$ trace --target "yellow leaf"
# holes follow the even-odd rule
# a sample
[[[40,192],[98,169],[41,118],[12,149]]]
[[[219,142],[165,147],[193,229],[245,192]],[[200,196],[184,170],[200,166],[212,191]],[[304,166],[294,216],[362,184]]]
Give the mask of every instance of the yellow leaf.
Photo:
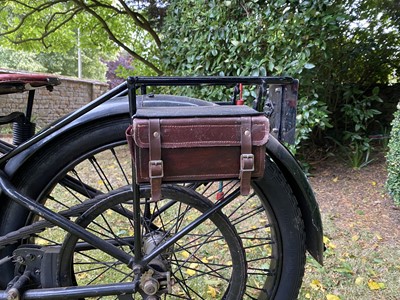
[[[355,281],[356,286],[357,285],[359,285],[363,284],[364,280],[364,278],[362,277],[357,277]]]
[[[186,259],[191,255],[186,251],[182,251],[182,256]]]
[[[335,177],[332,181],[336,183],[339,179],[338,177]]]
[[[190,276],[192,276],[196,274],[196,270],[194,269],[197,269],[198,265],[197,263],[192,263],[188,266],[190,267],[186,270],[186,273]]]
[[[83,279],[88,277],[88,274],[84,272],[80,273],[78,273],[77,276],[79,279]]]
[[[353,237],[352,235],[352,241],[354,242],[358,240],[359,240],[359,236],[358,235],[354,235]]]
[[[329,238],[325,236],[323,236],[323,242],[327,248],[335,249],[336,247],[336,245],[332,243],[331,243]]]
[[[209,294],[212,298],[216,298],[217,293],[216,289],[210,286],[208,286],[208,289],[207,294]]]
[[[196,271],[191,269],[187,269],[186,272],[189,276],[194,276],[196,273]]]
[[[376,186],[377,184],[377,182],[375,181],[371,181],[371,185]]]
[[[323,243],[326,244],[330,242],[330,239],[328,237],[324,236],[323,237]]]
[[[327,300],[339,300],[341,299],[337,296],[332,294],[327,294],[326,297]]]
[[[382,240],[383,239],[381,235],[377,233],[375,234],[377,235],[375,235],[378,240]]]
[[[314,279],[310,284],[310,285],[314,290],[318,290],[323,289],[322,285],[320,281],[316,279]]]
[[[381,285],[379,283],[372,280],[369,280],[368,283],[368,287],[372,290],[379,290],[381,289]]]
[[[197,269],[198,265],[197,263],[192,263],[188,266],[193,269]]]
[[[336,245],[332,243],[328,243],[327,247],[333,249],[337,248],[336,247]]]
[[[261,218],[259,221],[259,223],[264,225],[265,223],[266,225],[267,221],[265,218]],[[268,229],[270,228],[268,227],[267,227]]]
[[[310,293],[306,293],[305,296],[305,298],[310,299],[311,297]]]
[[[206,259],[208,258],[204,258],[200,260],[202,261],[202,262],[206,264],[210,262]]]

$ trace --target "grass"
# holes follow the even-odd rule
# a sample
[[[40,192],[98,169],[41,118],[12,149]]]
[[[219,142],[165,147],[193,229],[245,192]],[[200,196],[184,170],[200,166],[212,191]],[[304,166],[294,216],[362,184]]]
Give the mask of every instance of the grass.
[[[325,241],[327,244],[324,266],[321,266],[309,257],[307,261],[306,271],[299,299],[325,299],[329,300],[344,299],[380,299],[391,300],[400,299],[400,292],[399,288],[400,282],[400,249],[398,245],[392,245],[384,242],[382,238],[379,234],[367,231],[354,234],[351,229],[343,231],[335,226],[330,217],[325,215],[323,218],[325,234]]]
[[[395,300],[400,299],[400,272],[399,211],[393,208],[393,203],[386,193],[384,187],[387,173],[385,166],[384,152],[374,153],[375,161],[362,169],[356,171],[336,158],[329,159],[314,168],[314,176],[311,181],[319,203],[324,227],[324,239],[326,243],[327,249],[324,255],[324,266],[319,265],[309,257],[307,262],[305,275],[299,299],[338,300],[338,299]]]
[[[8,124],[0,126],[0,133],[1,135],[5,135],[12,134],[13,130],[12,132],[12,124]]]

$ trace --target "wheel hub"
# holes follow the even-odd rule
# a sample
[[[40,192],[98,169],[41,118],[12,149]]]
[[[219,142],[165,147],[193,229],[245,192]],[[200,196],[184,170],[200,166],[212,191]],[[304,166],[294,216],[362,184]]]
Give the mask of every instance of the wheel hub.
[[[148,234],[143,237],[143,249],[144,255],[148,255],[160,244],[167,238],[163,232],[157,232],[155,231]],[[168,249],[161,254],[154,258],[148,265],[151,268],[159,272],[165,272],[170,270],[170,266],[168,260],[171,251]]]
[[[169,250],[166,250],[164,253],[159,255],[149,262],[148,266],[148,270],[141,275],[139,287],[143,296],[147,298],[144,299],[152,300],[159,299],[160,295],[167,292],[171,292],[171,290],[173,283],[170,277],[170,265],[168,261],[169,254]],[[165,240],[165,234],[162,232],[158,232],[154,231],[144,236],[143,241],[143,249],[144,255],[148,255],[161,243]]]

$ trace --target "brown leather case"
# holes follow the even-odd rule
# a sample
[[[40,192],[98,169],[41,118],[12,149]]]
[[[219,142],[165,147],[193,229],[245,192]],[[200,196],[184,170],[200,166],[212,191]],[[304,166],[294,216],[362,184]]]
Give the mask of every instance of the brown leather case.
[[[265,116],[247,107],[231,107],[212,106],[208,107],[183,107],[157,114],[155,108],[144,110],[139,109],[127,131],[127,138],[130,145],[136,169],[136,179],[138,183],[151,183],[153,201],[160,198],[161,182],[182,182],[227,179],[241,179],[241,194],[248,194],[250,190],[250,179],[263,176],[265,161],[265,146],[268,140],[269,128],[269,121]]]

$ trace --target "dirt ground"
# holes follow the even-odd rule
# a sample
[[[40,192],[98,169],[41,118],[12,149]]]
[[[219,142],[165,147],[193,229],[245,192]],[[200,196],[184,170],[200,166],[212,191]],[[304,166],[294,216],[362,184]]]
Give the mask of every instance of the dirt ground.
[[[395,206],[390,198],[385,191],[384,185],[387,177],[384,154],[379,153],[374,155],[375,160],[365,167],[359,170],[355,170],[350,167],[343,161],[336,157],[332,157],[316,162],[311,163],[312,167],[310,180],[322,213],[329,215],[337,227],[347,229],[352,228],[354,232],[365,231],[374,232],[381,237],[381,242],[399,244],[400,230],[400,207]]]

